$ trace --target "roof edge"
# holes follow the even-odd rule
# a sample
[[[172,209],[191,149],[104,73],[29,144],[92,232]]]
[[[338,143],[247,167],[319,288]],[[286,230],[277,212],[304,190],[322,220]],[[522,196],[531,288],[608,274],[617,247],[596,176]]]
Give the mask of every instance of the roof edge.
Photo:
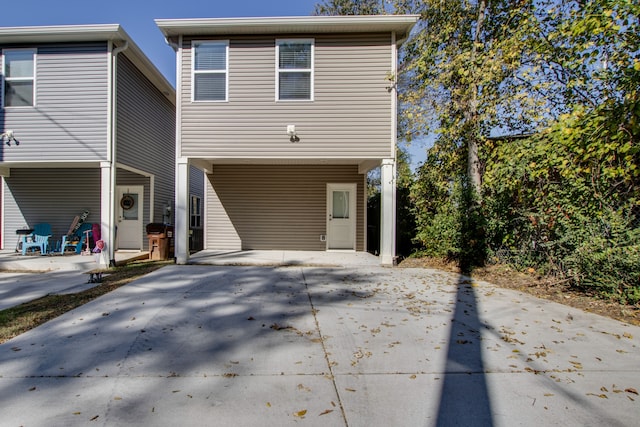
[[[238,34],[314,33],[348,32],[350,33],[380,31],[398,32],[402,37],[408,34],[421,16],[418,15],[352,15],[348,16],[301,16],[267,17],[215,18],[165,19],[155,19],[156,24],[166,38],[181,35],[199,35],[208,34],[215,35]]]

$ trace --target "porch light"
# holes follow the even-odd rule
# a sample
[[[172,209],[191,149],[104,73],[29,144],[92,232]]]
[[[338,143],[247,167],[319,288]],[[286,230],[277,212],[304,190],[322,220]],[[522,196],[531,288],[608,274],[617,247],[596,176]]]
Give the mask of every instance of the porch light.
[[[13,130],[8,130],[1,134],[0,135],[0,141],[6,143],[7,146],[11,146],[11,142],[14,142],[16,146],[19,145],[19,141],[15,138]]]
[[[297,135],[295,125],[287,125],[287,136],[288,134],[290,138],[290,142],[294,143],[300,141],[299,137]]]

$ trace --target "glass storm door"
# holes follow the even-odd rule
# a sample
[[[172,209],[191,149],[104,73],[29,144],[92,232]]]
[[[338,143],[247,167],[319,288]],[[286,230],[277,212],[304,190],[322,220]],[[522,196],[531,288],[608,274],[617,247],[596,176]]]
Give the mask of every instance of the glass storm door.
[[[117,214],[116,249],[125,249],[142,250],[142,242],[143,186],[117,186],[116,210]]]
[[[327,250],[355,250],[356,210],[356,184],[327,184],[327,214],[328,218],[327,223]]]

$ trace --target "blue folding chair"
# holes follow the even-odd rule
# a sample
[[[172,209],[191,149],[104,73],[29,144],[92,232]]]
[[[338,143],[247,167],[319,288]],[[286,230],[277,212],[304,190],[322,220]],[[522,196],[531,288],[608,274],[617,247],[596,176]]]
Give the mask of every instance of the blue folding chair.
[[[49,238],[52,236],[51,225],[47,223],[40,223],[34,225],[32,234],[21,236],[22,255],[26,255],[29,248],[39,248],[41,255],[47,255],[49,248]]]

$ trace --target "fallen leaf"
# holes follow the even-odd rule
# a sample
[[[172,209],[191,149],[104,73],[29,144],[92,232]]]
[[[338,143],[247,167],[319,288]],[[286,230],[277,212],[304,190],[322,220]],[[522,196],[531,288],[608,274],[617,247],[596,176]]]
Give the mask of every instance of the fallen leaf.
[[[90,421],[94,421],[94,420],[98,419],[99,415],[98,415],[94,416],[94,417],[90,419]]]
[[[36,389],[35,385],[34,387],[32,387],[28,390],[31,391],[35,391]]]
[[[598,397],[604,399],[608,399],[608,398],[605,394],[601,394],[587,393],[588,396],[593,396]]]
[[[79,415],[82,413],[80,412],[74,412],[73,415]]]
[[[418,377],[414,374],[410,376],[410,379],[415,379]]]
[[[114,400],[118,401],[122,400],[122,397],[116,396],[115,395]]]
[[[352,392],[356,392],[356,390],[351,388],[345,388],[346,391]]]
[[[627,388],[626,387],[625,392],[630,393],[637,395],[639,394],[637,390],[634,388]]]
[[[302,410],[294,413],[294,416],[299,417],[304,417],[306,415],[307,411],[306,409],[304,410]]]
[[[270,402],[267,402],[266,405],[269,409],[271,406]]]
[[[21,351],[21,348],[17,347],[12,347],[11,350],[15,352]]]
[[[622,334],[624,335],[623,336],[628,339],[633,339],[633,335],[627,332],[626,332]]]
[[[334,411],[330,409],[328,409],[319,414],[319,416],[325,415],[330,413]]]

